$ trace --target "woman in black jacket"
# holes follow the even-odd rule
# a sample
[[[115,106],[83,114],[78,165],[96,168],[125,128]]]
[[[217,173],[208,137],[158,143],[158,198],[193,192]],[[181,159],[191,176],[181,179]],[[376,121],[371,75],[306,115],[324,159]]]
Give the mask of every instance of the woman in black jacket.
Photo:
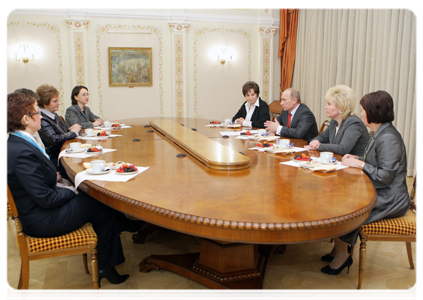
[[[59,93],[57,89],[50,85],[45,84],[38,87],[36,92],[39,96],[38,105],[40,108],[42,118],[41,121],[41,129],[39,130],[39,134],[45,146],[47,154],[50,156],[50,159],[57,168],[63,178],[67,178],[66,174],[62,166],[58,161],[58,157],[61,149],[64,142],[75,138],[79,135],[81,128],[80,124],[75,124],[68,128],[57,114],[60,106]]]
[[[52,163],[47,154],[34,137],[34,133],[41,128],[41,114],[35,98],[25,94],[13,93],[7,96],[7,128],[9,135],[7,146],[7,182],[17,205],[24,233],[34,237],[52,237],[64,235],[77,229],[88,222],[92,223],[98,238],[97,248],[98,254],[99,280],[104,277],[114,284],[123,283],[130,275],[119,275],[114,267],[125,261],[120,238],[120,232],[125,231],[135,232],[141,228],[144,222],[129,220],[125,215],[110,208],[82,192],[77,193],[73,187],[56,187],[56,168]]]
[[[247,81],[243,86],[242,91],[244,96],[246,100],[241,107],[237,113],[231,121],[242,126],[260,128],[265,128],[264,123],[270,119],[269,107],[268,104],[259,97],[260,90],[258,84],[252,81]]]

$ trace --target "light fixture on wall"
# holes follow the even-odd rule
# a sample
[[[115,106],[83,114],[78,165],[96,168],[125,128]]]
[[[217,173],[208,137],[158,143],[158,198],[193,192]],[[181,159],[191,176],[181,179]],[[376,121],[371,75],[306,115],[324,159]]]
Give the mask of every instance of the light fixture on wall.
[[[228,63],[232,62],[232,54],[231,56],[227,48],[222,48],[221,47],[220,52],[217,57],[218,62],[220,62],[222,64]]]
[[[19,50],[15,52],[15,56],[14,61],[19,62],[21,61],[26,64],[27,63],[30,61],[35,61],[35,55],[29,51],[29,45],[25,44],[21,44],[19,47]]]

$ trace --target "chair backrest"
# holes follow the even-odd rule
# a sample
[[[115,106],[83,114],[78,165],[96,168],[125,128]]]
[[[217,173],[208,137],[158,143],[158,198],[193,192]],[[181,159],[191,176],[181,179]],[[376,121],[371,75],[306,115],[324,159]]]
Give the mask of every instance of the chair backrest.
[[[326,129],[324,128],[330,125],[330,122],[327,120],[325,120],[322,124],[319,130],[319,134],[320,134]]]
[[[411,189],[410,195],[411,205],[414,210],[416,210],[416,176],[415,174],[414,178],[412,190]]]
[[[7,186],[7,195],[12,214],[16,229],[16,237],[19,251],[20,251],[21,258],[28,255],[28,246],[27,246],[25,233],[23,231],[22,225],[20,221],[17,208],[12,194],[8,185]]]
[[[63,116],[60,116],[60,118],[65,125],[65,120]]]
[[[277,115],[281,114],[282,110],[282,106],[280,104],[280,100],[275,100],[270,104],[269,105],[269,111],[271,116],[271,120],[274,120],[275,117],[277,117]]]

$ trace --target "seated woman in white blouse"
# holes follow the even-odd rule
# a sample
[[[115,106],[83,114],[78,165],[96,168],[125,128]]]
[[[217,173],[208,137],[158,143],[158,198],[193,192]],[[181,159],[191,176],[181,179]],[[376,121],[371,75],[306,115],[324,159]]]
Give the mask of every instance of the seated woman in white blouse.
[[[246,127],[265,128],[264,123],[270,119],[269,107],[268,104],[259,97],[260,90],[258,84],[253,81],[247,81],[243,86],[242,91],[244,96],[246,100],[231,121]]]

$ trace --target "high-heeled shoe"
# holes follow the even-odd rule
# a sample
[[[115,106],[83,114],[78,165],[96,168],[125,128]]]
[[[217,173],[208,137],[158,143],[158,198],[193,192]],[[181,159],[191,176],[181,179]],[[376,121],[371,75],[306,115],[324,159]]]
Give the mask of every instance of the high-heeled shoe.
[[[322,262],[323,261],[328,262],[332,262],[334,258],[334,256],[329,255],[331,254],[327,254],[321,257]],[[348,249],[347,250],[349,255],[351,252],[351,247],[352,249],[351,245],[348,245]]]
[[[347,260],[337,269],[332,269],[328,264],[327,266],[322,268],[321,271],[322,272],[331,275],[337,275],[346,267],[348,267],[347,274],[349,274],[349,267],[352,265],[353,261],[352,257],[350,256],[348,256]]]
[[[100,288],[100,283],[102,278],[104,278],[108,279],[109,282],[113,284],[118,284],[122,283],[128,279],[129,275],[127,274],[122,275],[118,274],[115,268],[113,267],[114,268],[106,269],[100,269],[99,272],[99,286]]]

